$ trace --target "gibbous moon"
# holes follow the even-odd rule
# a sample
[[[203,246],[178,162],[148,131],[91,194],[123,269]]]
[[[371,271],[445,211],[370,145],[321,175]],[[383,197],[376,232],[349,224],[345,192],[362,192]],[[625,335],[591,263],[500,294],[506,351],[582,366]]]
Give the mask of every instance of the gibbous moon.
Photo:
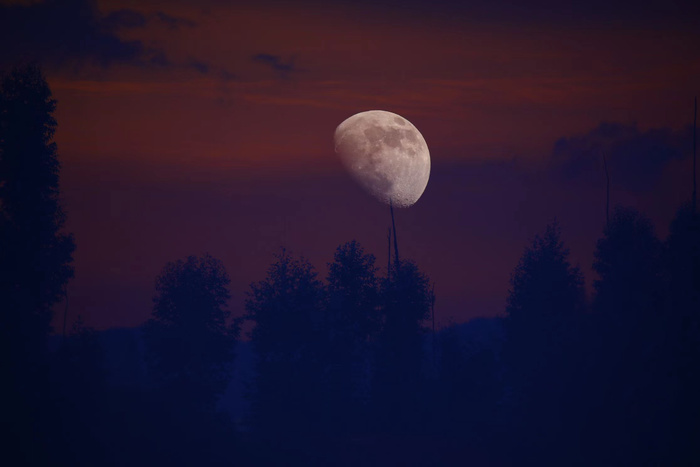
[[[356,114],[343,121],[337,128],[334,135],[335,151],[340,157],[345,167],[356,180],[371,194],[383,202],[398,207],[409,207],[419,199],[427,185],[430,172],[430,157],[427,144],[419,131],[406,119],[394,113],[378,110],[373,110]]]

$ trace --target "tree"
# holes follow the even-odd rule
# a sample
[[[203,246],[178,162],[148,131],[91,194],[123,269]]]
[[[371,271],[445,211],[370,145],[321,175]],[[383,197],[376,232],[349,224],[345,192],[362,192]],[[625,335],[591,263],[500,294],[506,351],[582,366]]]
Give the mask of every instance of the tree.
[[[697,442],[700,436],[700,402],[697,395],[700,390],[700,376],[698,369],[700,362],[700,214],[694,211],[690,202],[680,208],[670,226],[670,232],[665,247],[665,265],[667,285],[666,316],[667,356],[665,364],[672,376],[671,385],[674,389],[671,397],[674,402],[673,418],[670,436],[675,444],[671,449],[679,460],[700,460],[700,448]]]
[[[40,425],[45,422],[48,383],[48,352],[47,343],[53,307],[63,296],[67,282],[73,275],[72,258],[74,243],[72,236],[62,232],[65,218],[59,202],[59,164],[56,145],[53,141],[56,124],[53,114],[57,104],[39,67],[30,65],[14,69],[0,78],[0,334],[2,366],[7,382],[5,399],[10,405],[8,423],[14,426],[13,433],[21,439],[9,443],[14,447],[23,448],[25,442],[32,444],[27,449],[36,454],[36,441],[49,436],[48,429]]]
[[[617,208],[596,247],[593,266],[599,277],[594,283],[595,295],[593,303],[598,334],[596,338],[600,343],[597,359],[597,374],[591,379],[599,381],[597,420],[592,424],[599,424],[597,444],[604,449],[603,455],[611,459],[613,463],[630,463],[629,452],[636,452],[646,463],[664,449],[662,444],[667,442],[669,403],[667,395],[667,368],[665,343],[666,321],[663,315],[662,244],[656,236],[651,222],[639,212],[630,208]]]
[[[107,414],[105,401],[109,396],[106,386],[106,375],[104,369],[104,356],[97,332],[84,324],[82,317],[78,316],[69,334],[64,337],[60,346],[53,356],[52,369],[52,388],[51,395],[55,403],[60,422],[54,436],[60,444],[59,451],[53,454],[67,464],[76,465],[89,465],[99,460],[107,463],[107,456],[103,448],[104,431],[109,424]]]
[[[379,325],[378,281],[376,275],[378,269],[375,265],[375,256],[366,253],[360,244],[354,240],[338,247],[335,253],[333,262],[328,264],[329,272],[327,277],[329,300],[332,314],[337,322],[337,329],[348,334],[347,338],[352,340],[358,345],[376,336]]]
[[[604,231],[604,236],[597,242],[593,267],[600,277],[593,283],[596,292],[594,307],[599,311],[607,315],[613,325],[626,327],[633,326],[643,317],[660,310],[661,290],[661,260],[662,244],[656,236],[651,222],[635,209],[617,207],[614,212],[611,221]]]
[[[691,204],[686,204],[679,209],[671,224],[669,236],[665,245],[665,266],[669,291],[669,299],[670,312],[683,320],[685,329],[694,334],[700,333],[700,318],[697,311],[700,307],[700,214],[693,212]]]
[[[392,265],[391,274],[382,282],[381,291],[382,322],[376,349],[374,387],[374,400],[378,413],[382,415],[384,425],[401,430],[408,430],[416,428],[421,425],[425,414],[422,410],[426,405],[421,398],[423,378],[422,379],[424,321],[429,318],[433,296],[428,277],[411,260],[403,260]]]
[[[3,295],[7,309],[18,308],[30,309],[34,318],[32,326],[37,326],[42,333],[48,332],[51,318],[51,306],[62,298],[65,284],[73,276],[72,255],[74,244],[72,236],[61,232],[65,219],[59,200],[59,177],[60,165],[57,154],[57,147],[53,140],[56,124],[53,114],[57,104],[38,66],[26,66],[14,70],[2,77],[0,104],[0,231],[3,246],[1,253]]]
[[[103,352],[96,330],[86,325],[81,316],[78,317],[72,326],[70,334],[66,336],[54,356],[56,361],[52,368],[53,376],[58,382],[57,392],[61,397],[92,404],[97,406],[98,401],[94,400],[104,389],[106,375],[103,366]]]
[[[252,389],[252,426],[259,433],[285,434],[285,440],[318,429],[319,421],[323,418],[318,401],[323,394],[324,368],[321,349],[325,348],[325,336],[324,289],[312,265],[302,258],[294,258],[284,249],[275,256],[276,260],[268,269],[266,278],[259,282],[251,284],[246,301],[246,319],[255,323],[249,337],[256,356],[256,373]]]
[[[230,280],[221,261],[207,254],[202,257],[190,256],[186,259],[168,263],[157,278],[153,312],[144,329],[149,366],[158,384],[180,407],[211,410],[227,385],[234,356],[234,347],[238,332],[238,323],[229,323],[230,313],[226,307],[230,294],[228,289]]]
[[[564,247],[559,226],[555,221],[547,226],[544,235],[535,237],[531,245],[525,251],[511,276],[509,293],[506,306],[506,318],[504,322],[507,337],[506,356],[513,368],[519,367],[527,371],[539,371],[536,361],[541,358],[552,357],[560,348],[564,330],[573,318],[581,313],[585,307],[584,283],[583,276],[578,267],[572,266],[568,260],[569,250]]]
[[[572,266],[568,260],[569,252],[561,240],[560,229],[556,221],[547,226],[542,236],[537,235],[523,254],[511,277],[504,324],[506,335],[504,357],[509,376],[509,389],[513,395],[515,421],[514,426],[522,432],[517,434],[530,455],[538,456],[542,462],[544,456],[557,456],[553,446],[558,446],[561,452],[565,438],[564,429],[571,427],[569,412],[573,373],[570,367],[575,364],[572,354],[573,329],[585,306],[584,284],[582,275],[578,267]]]
[[[497,415],[497,405],[501,396],[501,386],[497,372],[497,340],[494,335],[489,336],[493,341],[486,343],[466,336],[464,330],[471,326],[476,326],[488,320],[473,320],[468,323],[459,325],[453,323],[439,332],[439,354],[437,403],[438,427],[443,436],[455,436],[461,439],[466,438],[482,446],[496,423]]]
[[[563,319],[582,311],[584,304],[583,276],[578,268],[571,265],[568,259],[569,250],[563,246],[559,224],[555,221],[547,226],[544,235],[535,237],[531,246],[526,249],[511,277],[506,309],[507,318],[506,323],[511,333],[521,326],[531,326],[537,328],[544,326],[558,326]]]
[[[364,407],[369,388],[370,342],[375,339],[379,328],[379,299],[378,282],[376,275],[375,256],[366,254],[361,246],[354,240],[336,248],[333,262],[328,264],[326,318],[327,347],[324,352],[328,367],[327,373],[326,412],[335,428],[346,429],[351,425],[350,419],[357,419]]]

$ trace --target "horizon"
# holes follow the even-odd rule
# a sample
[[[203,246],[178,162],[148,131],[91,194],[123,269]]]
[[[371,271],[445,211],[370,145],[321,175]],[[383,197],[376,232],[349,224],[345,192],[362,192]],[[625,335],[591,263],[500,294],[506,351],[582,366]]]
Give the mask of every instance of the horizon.
[[[423,133],[431,153],[432,169],[424,195],[412,208],[396,211],[400,247],[426,270],[441,292],[439,311],[463,321],[475,316],[493,316],[503,310],[509,276],[526,244],[555,217],[559,218],[574,261],[580,263],[589,281],[594,241],[603,233],[605,184],[599,150],[608,150],[612,203],[637,207],[651,217],[662,236],[681,202],[690,197],[692,100],[700,74],[693,47],[700,34],[689,19],[695,4],[597,6],[589,8],[543,2],[547,9],[519,8],[500,1],[493,5],[408,2],[403,8],[390,3],[302,2],[293,7],[272,2],[192,5],[187,2],[148,4],[126,0],[76,0],[63,6],[54,1],[4,6],[7,38],[15,44],[0,55],[0,67],[22,59],[41,62],[58,105],[56,141],[62,166],[60,190],[67,217],[66,230],[76,236],[75,277],[68,286],[71,316],[81,315],[95,328],[142,324],[150,315],[154,279],[166,262],[207,251],[221,258],[232,276],[233,312],[240,316],[245,290],[260,278],[282,244],[303,255],[321,270],[339,244],[355,238],[381,259],[388,213],[350,181],[333,149],[333,131],[342,121],[361,110],[382,109],[403,115]],[[91,39],[88,47],[49,20],[55,17]],[[454,279],[461,266],[468,269],[461,274],[474,284]],[[326,232],[321,242],[310,241],[316,231]],[[181,221],[184,211],[192,216],[189,223]]]
[[[30,465],[304,465],[492,465],[694,465],[700,457],[700,224],[696,188],[697,93],[700,80],[700,2],[568,2],[541,0],[524,7],[505,0],[359,0],[254,1],[0,0],[0,91],[0,326],[3,367],[8,369],[8,456]]]

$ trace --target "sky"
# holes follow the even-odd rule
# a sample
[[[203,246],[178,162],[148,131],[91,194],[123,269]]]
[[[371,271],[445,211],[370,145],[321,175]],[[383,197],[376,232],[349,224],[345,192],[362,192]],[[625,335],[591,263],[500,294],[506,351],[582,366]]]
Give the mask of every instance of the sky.
[[[503,314],[510,276],[524,249],[556,217],[573,262],[581,267],[591,292],[593,250],[605,224],[605,176],[601,156],[607,156],[611,185],[611,204],[637,207],[652,219],[662,239],[675,212],[691,193],[693,99],[700,84],[700,8],[696,2],[569,2],[538,0],[526,7],[504,0],[467,2],[371,1],[156,1],[106,0],[0,1],[0,43],[0,69],[25,61],[40,62],[58,104],[56,141],[62,165],[61,194],[67,216],[66,229],[76,235],[75,277],[68,286],[70,320],[78,315],[98,329],[141,325],[150,316],[156,276],[167,262],[208,252],[223,261],[231,278],[231,311],[240,317],[249,283],[260,280],[281,246],[308,259],[324,277],[336,246],[356,238],[386,268],[389,209],[365,193],[345,172],[333,148],[335,126],[356,112],[378,109],[399,113],[418,127],[430,149],[432,174],[422,198],[412,207],[395,212],[400,256],[414,259],[435,284],[437,321],[441,324]]]

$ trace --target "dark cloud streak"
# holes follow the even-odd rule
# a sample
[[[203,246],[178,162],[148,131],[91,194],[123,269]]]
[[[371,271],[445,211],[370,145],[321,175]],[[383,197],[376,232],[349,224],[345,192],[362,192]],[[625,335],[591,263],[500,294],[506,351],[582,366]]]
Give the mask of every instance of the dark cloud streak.
[[[209,66],[193,59],[184,65],[173,63],[162,50],[147,47],[139,40],[124,40],[117,35],[117,30],[143,28],[155,22],[163,23],[168,29],[175,30],[181,27],[195,27],[194,21],[158,12],[146,15],[133,10],[122,9],[103,16],[91,0],[49,0],[45,2],[26,5],[10,5],[0,6],[0,42],[6,45],[0,49],[0,65],[13,65],[19,62],[37,62],[45,66],[60,68],[94,64],[105,68],[115,63],[127,63],[138,66],[190,67],[201,73],[208,72]]]
[[[289,73],[300,71],[295,65],[295,60],[292,56],[286,63],[281,56],[263,53],[259,53],[251,57],[252,61],[266,65],[278,73],[283,77],[288,77]]]
[[[0,7],[0,42],[7,45],[0,49],[0,61],[5,64],[10,64],[20,61],[35,61],[56,66],[88,62],[106,66],[114,62],[135,61],[141,59],[145,52],[143,44],[138,41],[124,41],[115,35],[101,24],[101,19],[93,4],[82,0],[50,0],[46,2],[24,6],[15,5]],[[139,21],[134,15],[122,15],[111,20],[111,26],[115,27],[118,21],[126,21],[128,25]]]
[[[158,20],[166,25],[171,29],[178,29],[182,27],[196,27],[196,22],[186,18],[175,16],[169,15],[163,12],[158,11],[151,16]]]
[[[675,160],[687,157],[689,153],[691,135],[690,130],[676,131],[667,128],[653,129],[642,131],[635,125],[628,125],[617,123],[601,123],[598,127],[585,134],[561,139],[556,142],[551,157],[552,168],[567,180],[579,179],[590,180],[600,179],[603,175],[602,155],[607,158],[611,178],[619,188],[634,191],[649,191],[654,187],[668,164]]]
[[[608,0],[592,0],[587,2],[554,0],[533,0],[529,2],[517,2],[510,0],[468,0],[464,1],[444,0],[357,0],[354,4],[364,9],[370,8],[396,15],[408,15],[424,19],[453,18],[477,21],[499,22],[503,21],[527,24],[543,22],[564,25],[595,25],[599,27],[639,26],[651,29],[670,26],[694,29],[700,15],[700,3],[693,0],[676,0],[645,2],[630,0],[621,0],[612,2]],[[327,2],[316,2],[323,5]]]
[[[145,27],[150,24],[157,23],[164,24],[168,29],[175,30],[185,27],[195,27],[197,23],[189,19],[182,17],[170,15],[161,11],[157,11],[146,15],[138,11],[127,9],[121,9],[110,13],[100,21],[100,25],[110,30],[121,28],[138,28]]]
[[[146,26],[147,22],[148,22],[146,16],[134,10],[123,9],[112,12],[101,21],[101,25],[106,29],[110,31],[121,28],[137,28]]]
[[[196,60],[192,60],[189,62],[189,66],[193,68],[197,71],[202,74],[206,74],[208,73],[210,69],[209,65],[203,62]]]

